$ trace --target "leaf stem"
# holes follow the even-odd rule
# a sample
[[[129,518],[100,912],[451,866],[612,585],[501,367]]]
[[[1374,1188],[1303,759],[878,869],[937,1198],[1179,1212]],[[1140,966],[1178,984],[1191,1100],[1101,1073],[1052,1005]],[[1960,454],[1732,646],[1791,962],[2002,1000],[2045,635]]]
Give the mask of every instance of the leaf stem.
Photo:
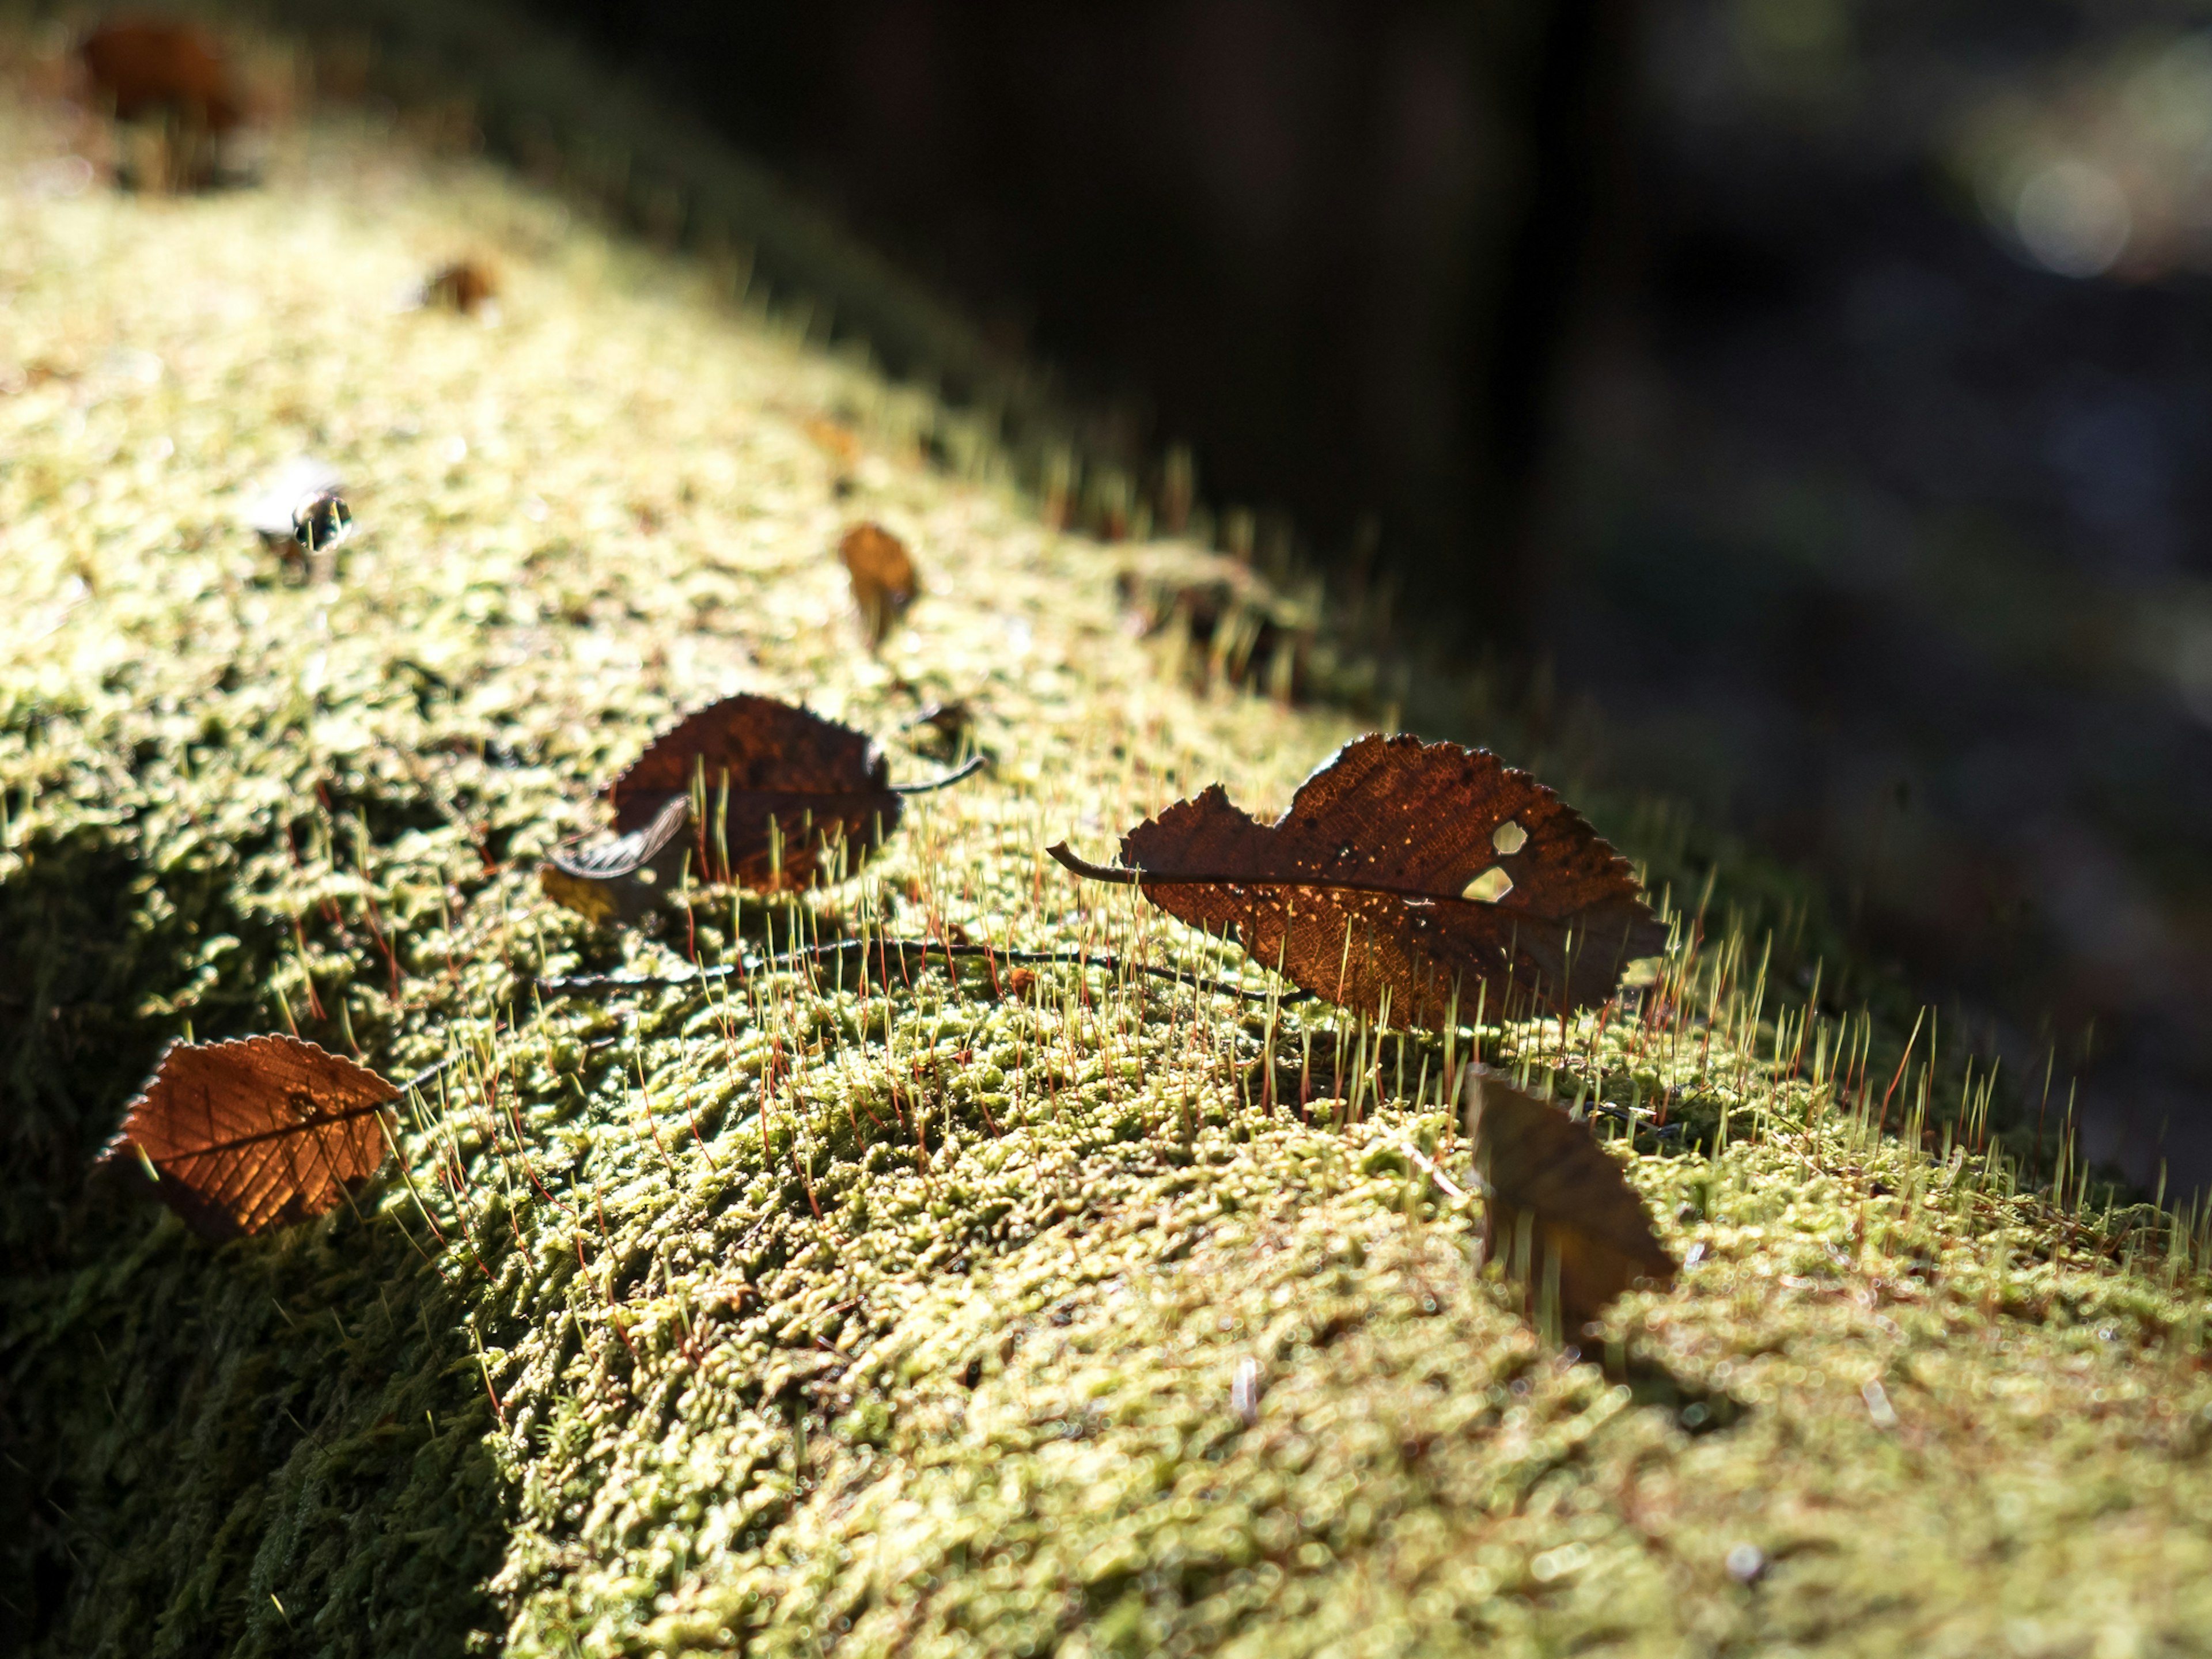
[[[1202,979],[1176,969],[1128,962],[1110,953],[1016,950],[981,944],[955,945],[933,940],[877,939],[840,939],[798,947],[765,957],[744,957],[736,963],[700,969],[680,976],[577,975],[538,981],[536,988],[544,994],[589,995],[623,991],[665,988],[736,975],[744,975],[858,953],[866,957],[897,956],[902,970],[908,954],[1026,964],[1075,965],[1115,972],[1132,971],[1264,1004],[1272,995],[1283,1001],[1303,1000],[1312,994],[1302,990],[1280,991],[1251,990],[1227,981]]]
[[[890,787],[890,793],[904,797],[928,793],[951,787],[976,772],[987,763],[987,757],[980,753],[972,757],[964,763],[954,770],[930,781]]]

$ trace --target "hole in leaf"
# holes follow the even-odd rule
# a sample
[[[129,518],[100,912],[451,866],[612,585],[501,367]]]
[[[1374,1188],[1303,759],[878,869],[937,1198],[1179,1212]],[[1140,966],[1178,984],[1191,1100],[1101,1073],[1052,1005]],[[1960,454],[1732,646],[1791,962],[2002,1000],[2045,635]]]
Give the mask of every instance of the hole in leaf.
[[[1491,866],[1469,881],[1462,890],[1461,896],[1465,899],[1494,904],[1502,900],[1515,887],[1512,879],[1501,867]]]
[[[1493,832],[1492,839],[1493,848],[1500,855],[1508,855],[1519,852],[1528,838],[1526,830],[1515,820],[1508,819],[1499,824]]]

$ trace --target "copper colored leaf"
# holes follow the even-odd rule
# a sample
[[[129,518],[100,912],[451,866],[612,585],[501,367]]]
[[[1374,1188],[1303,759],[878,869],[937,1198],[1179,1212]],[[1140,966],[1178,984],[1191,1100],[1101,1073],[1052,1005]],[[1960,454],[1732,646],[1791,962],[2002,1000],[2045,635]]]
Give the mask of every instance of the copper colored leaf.
[[[218,1240],[323,1215],[375,1171],[386,1152],[380,1109],[398,1096],[398,1089],[374,1072],[295,1037],[270,1036],[205,1044],[173,1043],[101,1158],[107,1164],[148,1164],[157,1172],[159,1194],[198,1234]]]
[[[453,310],[465,315],[475,315],[497,298],[500,286],[495,272],[476,260],[461,259],[440,269],[425,281],[421,297],[424,306]]]
[[[129,122],[159,114],[208,134],[225,134],[243,119],[244,103],[219,47],[207,31],[186,21],[149,19],[118,20],[103,24],[84,40],[79,53],[94,95],[103,100],[118,119]]]
[[[917,596],[917,580],[911,557],[902,542],[879,526],[866,522],[851,528],[840,542],[839,555],[849,574],[854,598],[872,649],[880,646]]]
[[[1571,1340],[1615,1297],[1641,1279],[1662,1287],[1672,1283],[1677,1265],[1658,1241],[1642,1199],[1627,1182],[1619,1162],[1598,1144],[1585,1124],[1575,1121],[1559,1109],[1499,1081],[1470,1075],[1470,1118],[1477,1170],[1486,1188],[1486,1257],[1504,1263],[1510,1278],[1522,1287],[1532,1319]]]
[[[687,717],[657,739],[605,789],[619,836],[649,830],[678,798],[691,797],[700,810],[690,818],[689,833],[662,841],[646,836],[628,849],[556,856],[553,868],[572,877],[604,882],[665,865],[672,877],[688,854],[695,878],[702,882],[732,882],[757,890],[800,890],[841,871],[854,874],[900,822],[902,795],[888,782],[888,762],[867,735],[799,708],[746,693],[727,698]],[[617,868],[630,853],[636,855],[627,869]]]
[[[1640,901],[1632,869],[1551,790],[1484,750],[1370,734],[1347,745],[1304,781],[1280,820],[1265,824],[1231,805],[1218,784],[1139,825],[1123,838],[1120,869],[1091,866],[1057,845],[1052,854],[1079,874],[1139,884],[1148,899],[1183,921],[1217,933],[1232,928],[1248,954],[1308,991],[1395,1026],[1440,1024],[1453,1012],[1471,1018],[1482,986],[1492,1016],[1516,1001],[1551,1008],[1601,1004],[1613,994],[1626,964],[1662,950],[1667,934]]]

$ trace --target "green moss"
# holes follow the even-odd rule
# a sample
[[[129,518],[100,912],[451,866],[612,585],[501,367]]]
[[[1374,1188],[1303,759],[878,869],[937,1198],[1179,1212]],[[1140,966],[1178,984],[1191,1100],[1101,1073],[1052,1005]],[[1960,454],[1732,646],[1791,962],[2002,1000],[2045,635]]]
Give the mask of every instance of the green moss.
[[[29,1652],[1426,1652],[2184,1653],[2212,1622],[2212,1377],[2205,1364],[2206,1245],[2160,1217],[2029,1195],[1975,1105],[1942,1127],[1959,1073],[1912,1068],[1879,1110],[1910,1019],[1808,1018],[1796,969],[1822,951],[1802,892],[1753,869],[1632,1011],[1452,1036],[1635,1129],[1618,1149],[1686,1269],[1677,1290],[1622,1303],[1587,1364],[1546,1351],[1477,1259],[1478,1218],[1409,1153],[1463,1167],[1441,1039],[1376,1042],[1317,1006],[1245,1005],[1117,970],[1043,968],[1020,991],[975,963],[869,988],[832,967],[559,996],[541,978],[613,969],[664,977],[807,937],[951,935],[1231,973],[1234,954],[1043,860],[1061,835],[1095,852],[1146,811],[1218,777],[1253,805],[1277,804],[1350,730],[1343,716],[1188,687],[1118,624],[1113,550],[1044,529],[977,444],[957,476],[927,459],[931,406],[720,307],[695,275],[606,240],[506,180],[325,125],[284,138],[264,191],[199,202],[0,196],[0,1042],[8,1098],[0,1428],[18,1530],[0,1542],[0,1620]],[[868,876],[792,908],[713,896],[637,934],[595,933],[538,894],[535,860],[593,819],[591,789],[672,714],[737,688],[787,696],[884,734],[899,777],[937,769],[902,732],[923,701],[966,697],[995,766],[963,790],[923,799]],[[164,1040],[291,1028],[398,1075],[456,1060],[408,1105],[399,1158],[353,1208],[277,1237],[207,1247],[118,1180],[81,1173]],[[239,490],[301,447],[341,467],[363,528],[331,583],[295,586],[234,516]],[[831,547],[864,514],[913,542],[927,592],[879,661],[862,651]],[[431,264],[489,241],[510,267],[499,327],[388,307]],[[1695,918],[1693,829],[1626,804],[1600,817]],[[0,105],[0,169],[18,177],[56,134],[21,105]],[[851,422],[866,451],[853,479],[806,433],[825,412]]]

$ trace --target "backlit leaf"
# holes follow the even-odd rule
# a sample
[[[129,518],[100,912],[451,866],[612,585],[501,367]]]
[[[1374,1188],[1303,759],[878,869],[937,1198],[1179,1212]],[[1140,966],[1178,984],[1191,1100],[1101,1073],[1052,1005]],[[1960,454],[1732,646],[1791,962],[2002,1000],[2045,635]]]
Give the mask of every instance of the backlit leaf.
[[[240,124],[245,103],[220,46],[206,30],[194,23],[175,19],[134,18],[106,21],[86,37],[78,52],[94,94],[118,119],[128,122],[151,117],[163,118],[211,133],[226,133]]]
[[[268,1036],[213,1043],[173,1043],[100,1159],[104,1164],[143,1164],[155,1172],[159,1194],[201,1236],[221,1240],[323,1215],[367,1180],[383,1162],[386,1145],[380,1113],[401,1091],[375,1073],[296,1037]]]
[[[1513,1005],[1576,1008],[1607,1001],[1628,963],[1661,951],[1667,933],[1640,900],[1632,868],[1549,789],[1484,750],[1374,734],[1352,742],[1304,782],[1280,820],[1264,824],[1233,805],[1218,784],[1139,825],[1123,838],[1120,867],[1094,866],[1058,845],[1051,854],[1078,874],[1139,885],[1151,901],[1180,919],[1218,933],[1231,929],[1252,957],[1308,991],[1393,1026],[1436,1026],[1452,1016],[1471,1018],[1481,987],[1492,1016]]]
[[[541,872],[541,884],[555,900],[597,921],[635,921],[689,870],[702,884],[733,884],[757,891],[799,890],[856,873],[900,823],[905,797],[966,776],[976,763],[928,784],[893,787],[885,757],[868,736],[808,711],[763,696],[742,693],[693,714],[654,741],[605,791],[615,811],[616,842],[580,852],[562,850]]]
[[[908,550],[896,537],[876,524],[862,523],[848,530],[840,542],[839,555],[848,573],[854,602],[872,650],[879,647],[913,603],[918,591],[916,574]]]

